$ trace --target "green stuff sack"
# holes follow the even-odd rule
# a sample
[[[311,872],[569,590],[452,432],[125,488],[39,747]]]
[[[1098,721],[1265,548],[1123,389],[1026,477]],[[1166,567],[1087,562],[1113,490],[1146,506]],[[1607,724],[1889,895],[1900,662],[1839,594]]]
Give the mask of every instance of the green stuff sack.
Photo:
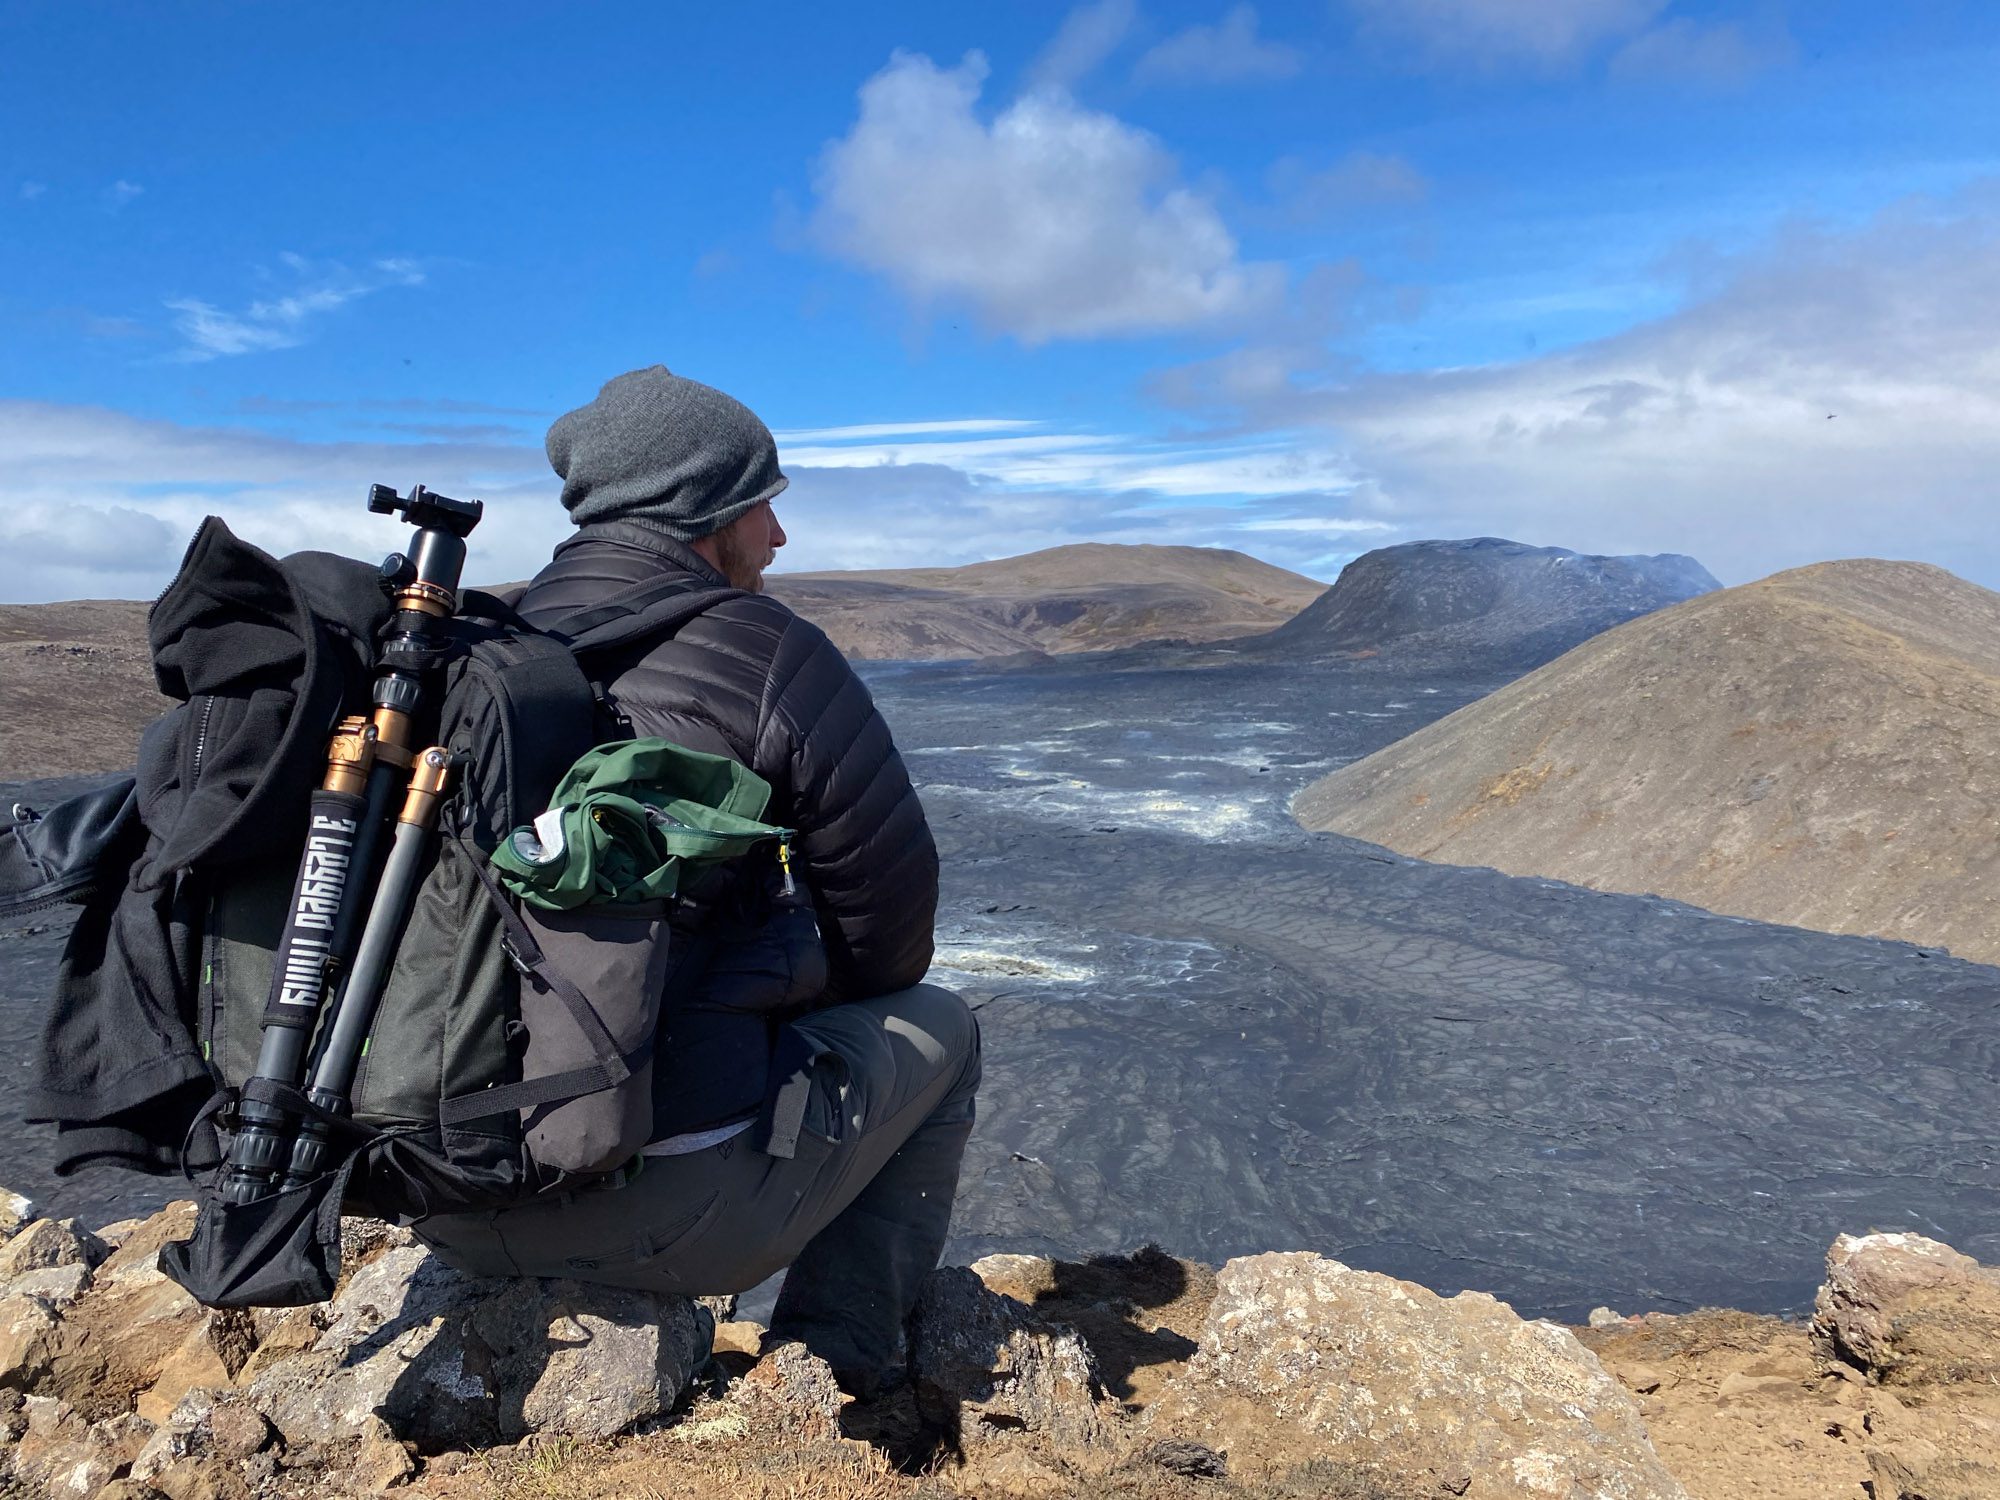
[[[491,860],[503,883],[526,907],[565,911],[598,904],[629,905],[673,897],[690,867],[737,858],[770,841],[788,856],[789,830],[758,821],[770,799],[770,786],[753,772],[728,758],[694,751],[660,738],[605,744],[580,758],[557,786],[547,811],[500,843]]]
[[[584,755],[559,782],[547,811],[500,842],[490,858],[499,882],[517,902],[518,926],[509,939],[524,971],[519,1010],[528,1034],[521,1079],[523,1136],[536,1162],[570,1172],[601,1173],[631,1158],[651,1138],[652,1054],[665,994],[676,966],[668,913],[684,877],[771,845],[789,883],[789,830],[756,821],[771,797],[767,783],[737,763],[655,738],[606,744]]]

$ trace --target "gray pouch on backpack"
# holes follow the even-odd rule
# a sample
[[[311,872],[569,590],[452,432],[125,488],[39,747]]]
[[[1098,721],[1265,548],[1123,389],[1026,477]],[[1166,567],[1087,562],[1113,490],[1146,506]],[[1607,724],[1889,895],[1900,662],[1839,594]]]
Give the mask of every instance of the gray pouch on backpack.
[[[546,1079],[604,1066],[605,1037],[630,1074],[627,1078],[569,1100],[522,1110],[523,1133],[533,1157],[543,1165],[567,1172],[596,1173],[612,1170],[634,1156],[649,1141],[653,1123],[652,1056],[670,964],[670,944],[665,901],[627,905],[596,904],[569,910],[540,909],[523,904],[520,911],[550,967],[570,982],[588,1004],[596,1023],[575,1013],[574,1000],[528,977],[521,983],[521,1018],[529,1033],[522,1069],[524,1080]]]
[[[505,916],[521,978],[520,1019],[529,1034],[520,1083],[500,1091],[510,1108],[519,1102],[524,1140],[535,1163],[569,1173],[600,1173],[619,1167],[646,1146],[653,1121],[652,1058],[667,987],[674,977],[668,907],[685,896],[681,883],[771,845],[789,888],[791,830],[757,821],[770,797],[769,784],[738,763],[657,738],[602,745],[577,761],[557,786],[548,811],[502,840],[481,878],[512,893]]]

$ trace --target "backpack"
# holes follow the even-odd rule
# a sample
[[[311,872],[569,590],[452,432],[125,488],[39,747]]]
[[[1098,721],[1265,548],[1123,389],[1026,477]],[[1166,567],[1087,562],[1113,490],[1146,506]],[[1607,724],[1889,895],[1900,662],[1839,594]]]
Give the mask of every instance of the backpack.
[[[333,1142],[329,1170],[312,1181],[236,1203],[217,1190],[221,1159],[181,1162],[197,1180],[200,1213],[193,1239],[163,1251],[161,1268],[210,1306],[280,1306],[325,1299],[339,1274],[341,1212],[405,1218],[502,1208],[623,1165],[646,1143],[652,1115],[648,1069],[661,998],[701,963],[700,899],[550,909],[505,890],[493,852],[544,813],[559,782],[594,750],[631,736],[603,682],[618,653],[645,649],[738,591],[675,577],[634,587],[537,629],[497,597],[466,591],[433,662],[437,716],[415,743],[449,746],[458,769],[351,1092],[352,1116],[321,1119]],[[17,825],[0,846],[0,880],[12,861],[86,906],[67,948],[49,1035],[68,1023],[103,1038],[122,1005],[157,1032],[176,1019],[198,1045],[208,1079],[180,1090],[187,1141],[227,1140],[256,1062],[279,940],[292,900],[328,735],[344,716],[367,711],[375,639],[392,612],[375,567],[322,553],[272,559],[209,518],[148,620],[160,686],[182,701],[145,732],[136,779]],[[649,762],[734,791],[735,866],[755,861],[786,832],[755,822],[769,789],[743,768],[656,741]],[[101,869],[80,876],[76,828],[97,829]],[[250,1096],[295,1107],[303,1096],[250,1084]],[[51,848],[64,851],[71,868],[51,871]],[[721,864],[711,886],[743,875]]]

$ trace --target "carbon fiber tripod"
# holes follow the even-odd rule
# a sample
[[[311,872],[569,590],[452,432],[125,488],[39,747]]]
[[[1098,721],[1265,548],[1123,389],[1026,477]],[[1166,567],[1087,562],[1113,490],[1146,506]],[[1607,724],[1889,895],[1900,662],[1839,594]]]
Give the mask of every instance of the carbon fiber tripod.
[[[455,500],[415,486],[406,499],[389,486],[375,485],[366,501],[373,514],[400,515],[417,530],[407,553],[391,554],[381,566],[381,583],[397,608],[377,656],[369,715],[343,720],[330,739],[324,780],[311,799],[307,839],[276,957],[255,1072],[246,1083],[219,1188],[226,1202],[243,1203],[314,1177],[322,1166],[334,1119],[352,1109],[348,1095],[414,898],[440,802],[449,791],[453,766],[445,747],[415,748],[438,706],[430,700],[447,619],[457,613],[466,539],[484,514],[481,502]]]

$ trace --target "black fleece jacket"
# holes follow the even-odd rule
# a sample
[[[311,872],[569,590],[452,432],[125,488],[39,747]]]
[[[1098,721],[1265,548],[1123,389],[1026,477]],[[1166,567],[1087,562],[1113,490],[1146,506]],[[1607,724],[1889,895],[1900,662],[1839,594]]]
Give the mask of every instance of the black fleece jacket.
[[[661,737],[738,760],[769,782],[774,794],[765,819],[798,830],[794,862],[804,888],[800,901],[787,904],[771,885],[720,930],[703,978],[671,998],[655,1063],[655,1138],[715,1126],[753,1113],[763,1101],[773,1040],[781,1023],[809,1009],[889,993],[917,983],[930,965],[938,887],[938,856],[922,807],[888,729],[865,686],[823,632],[766,595],[745,595],[719,604],[681,628],[673,638],[619,662],[609,688],[638,735]],[[516,604],[530,623],[548,624],[635,584],[680,573],[711,587],[727,581],[686,544],[635,521],[587,525],[559,549]]]

